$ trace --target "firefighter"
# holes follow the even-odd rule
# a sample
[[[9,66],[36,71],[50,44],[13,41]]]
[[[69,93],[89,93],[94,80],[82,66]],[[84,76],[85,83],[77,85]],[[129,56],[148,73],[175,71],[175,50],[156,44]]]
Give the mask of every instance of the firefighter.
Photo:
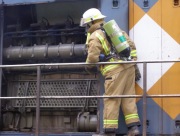
[[[99,10],[95,8],[91,8],[86,11],[83,15],[80,25],[86,27],[87,33],[87,38],[86,42],[88,55],[87,56],[86,63],[96,63],[102,60],[108,62],[112,62],[123,61],[117,55],[112,53],[112,47],[106,36],[104,32],[101,28],[105,23],[104,18],[106,17]],[[104,98],[103,121],[103,126],[104,130],[102,136],[109,135],[111,136],[115,134],[118,128],[119,109],[121,105],[125,120],[128,130],[128,136],[134,136],[139,134],[139,130],[140,122],[139,117],[137,111],[136,102],[135,98]],[[113,64],[109,65],[99,65],[99,69],[104,77],[105,79],[104,88],[105,86],[105,91],[104,95],[135,95],[135,69],[134,64]],[[127,34],[123,32],[131,48],[131,56],[133,59],[137,58],[135,45],[129,38]],[[92,65],[87,65],[85,69],[90,72],[93,67]],[[102,59],[100,56],[106,56]]]

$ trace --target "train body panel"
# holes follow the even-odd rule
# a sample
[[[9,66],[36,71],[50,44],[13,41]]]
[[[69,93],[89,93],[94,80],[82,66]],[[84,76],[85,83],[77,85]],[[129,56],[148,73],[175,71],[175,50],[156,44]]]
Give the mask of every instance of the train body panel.
[[[92,7],[99,8],[106,17],[105,22],[114,19],[123,30],[129,33],[130,38],[134,41],[137,48],[138,61],[167,60],[178,60],[180,57],[180,31],[179,27],[180,21],[180,0],[82,0],[5,0],[0,5],[1,13],[0,20],[1,28],[0,39],[1,43],[0,48],[1,53],[0,62],[3,65],[31,64],[70,63],[71,65],[62,66],[54,65],[41,65],[40,80],[41,89],[40,96],[90,96],[103,95],[104,91],[103,78],[96,70],[90,75],[86,72],[83,65],[78,65],[78,63],[85,62],[86,56],[85,44],[86,36],[86,30],[78,25],[82,15],[87,9]],[[20,135],[24,136],[33,135],[53,136],[57,135],[68,136],[90,136],[103,130],[103,103],[102,99],[90,98],[92,99],[76,99],[60,98],[56,99],[44,98],[40,100],[40,107],[39,130],[37,130],[37,99],[25,99],[1,100],[1,105],[0,136],[11,135],[16,136]],[[143,98],[137,98],[137,104],[141,122],[144,123],[144,114],[148,113],[145,121],[147,126],[146,130],[148,135],[180,135],[180,107],[179,109],[180,102],[179,97],[152,98],[147,98],[147,108],[146,113],[143,112],[144,104]],[[140,81],[136,82],[136,92],[141,95],[143,94],[145,81],[143,77],[147,76],[147,95],[158,95],[179,94],[180,86],[180,63],[178,62],[166,63],[147,63],[147,73],[144,73],[144,64],[138,63],[142,77]],[[0,73],[1,97],[23,97],[36,96],[38,89],[38,77],[37,67],[10,67],[1,69]],[[118,134],[126,134],[127,130],[122,112],[120,111]],[[140,126],[141,132],[143,132],[143,125]]]
[[[180,14],[177,13],[180,12],[179,5],[176,5],[176,1],[166,0],[168,1],[158,0],[149,0],[146,4],[139,0],[130,1],[131,6],[130,11],[130,36],[134,41],[136,43],[138,55],[138,60],[179,60],[180,43],[179,38],[180,34],[180,30],[177,29],[180,22]],[[148,103],[155,106],[149,106],[147,110],[147,114],[149,122],[149,128],[151,133],[164,134],[173,134],[179,131],[178,125],[180,108],[179,107],[180,102],[179,98],[151,98],[153,103],[149,102]],[[148,64],[147,71],[147,92],[149,95],[154,94],[179,94],[180,87],[178,83],[179,80],[180,66],[178,62],[176,63],[155,63]],[[137,83],[139,92],[142,92],[143,86],[143,80]],[[150,108],[154,108],[159,106],[159,110],[153,110]],[[152,111],[158,118],[154,118],[154,115],[152,115]],[[142,73],[142,66],[143,65],[139,64],[141,71]],[[169,125],[166,124],[169,122]]]

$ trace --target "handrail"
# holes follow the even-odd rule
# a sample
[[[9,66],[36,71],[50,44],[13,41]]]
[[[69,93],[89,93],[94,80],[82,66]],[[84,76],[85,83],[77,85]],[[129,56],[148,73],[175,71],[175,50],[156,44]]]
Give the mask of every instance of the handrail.
[[[101,99],[106,98],[143,98],[143,95],[114,95],[108,96],[110,95],[104,96],[106,95],[102,96],[96,96],[98,95],[94,96],[92,95],[90,96],[40,96],[40,99],[81,99],[85,98],[89,99],[96,98],[103,98]],[[147,98],[158,98],[165,97],[163,98],[176,97],[180,97],[180,94],[168,94],[166,95],[147,95]],[[2,100],[8,99],[7,100],[11,99],[15,100],[16,99],[35,99],[38,97],[34,96],[29,96],[25,97],[0,97],[1,101]]]
[[[78,99],[87,98],[85,99],[94,98],[142,98],[143,100],[143,133],[142,131],[143,136],[146,136],[146,132],[147,126],[146,121],[147,117],[147,113],[146,108],[147,110],[147,98],[151,98],[155,97],[155,98],[174,97],[180,97],[180,94],[174,94],[156,95],[147,95],[147,63],[169,63],[180,62],[180,60],[147,60],[143,61],[132,61],[114,62],[107,62],[89,63],[83,63],[85,62],[79,63],[54,63],[46,64],[48,63],[38,64],[27,64],[9,65],[0,65],[0,67],[1,69],[13,67],[36,67],[37,69],[37,96],[21,97],[0,97],[0,100],[5,99],[36,99],[37,106],[36,107],[36,128],[35,135],[38,136],[39,136],[39,128],[40,110],[40,99],[44,98],[47,99],[70,99],[74,98]],[[133,64],[131,63],[136,64],[142,63],[143,65],[143,95],[121,95],[105,96],[107,95],[101,96],[40,96],[40,92],[41,72],[41,67],[46,66],[68,66],[72,67],[75,65],[84,65],[82,66],[91,65],[96,65],[96,66],[104,64]]]
[[[145,60],[143,61],[130,61],[114,62],[106,62],[90,63],[81,62],[79,63],[48,63],[32,64],[26,64],[10,65],[0,65],[0,68],[4,68],[15,67],[30,67],[45,66],[71,66],[73,67],[75,65],[95,65],[110,64],[127,64],[136,63],[134,64],[141,63],[169,63],[180,62],[180,60]]]

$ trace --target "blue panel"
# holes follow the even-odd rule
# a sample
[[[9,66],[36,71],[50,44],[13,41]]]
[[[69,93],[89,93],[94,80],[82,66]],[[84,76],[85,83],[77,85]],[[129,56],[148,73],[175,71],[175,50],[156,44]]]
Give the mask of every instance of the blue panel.
[[[147,101],[147,118],[148,122],[147,129],[147,134],[161,134],[161,125],[162,127],[161,120],[162,116],[161,112],[162,112],[161,108],[150,98],[148,98]],[[143,123],[143,100],[141,99],[138,103],[138,111],[141,122]],[[143,127],[141,125],[140,129],[142,133],[142,131]]]
[[[175,120],[174,122],[175,132],[176,134],[180,134],[180,115],[178,115]],[[176,125],[175,121],[178,121]]]
[[[2,0],[5,2],[3,3],[8,5],[17,4],[24,4],[37,3],[48,2],[52,2],[56,0]]]
[[[141,8],[143,8],[141,9],[145,11],[143,12],[148,12],[149,10],[149,8],[150,10],[152,6],[153,7],[158,0],[134,0],[135,3]],[[144,7],[144,1],[148,2],[148,7]]]
[[[147,127],[147,133],[153,135],[165,134],[166,135],[174,135],[176,132],[175,127],[175,123],[173,119],[171,118],[170,117],[166,112],[161,109],[157,103],[156,103],[150,98],[148,98],[147,101],[147,120],[149,121],[149,125]],[[143,105],[142,98],[138,103],[138,107],[139,115],[142,122],[143,120]],[[142,130],[142,125],[141,127],[141,132]]]
[[[175,122],[173,119],[171,119],[169,115],[161,109],[157,103],[156,103],[150,98],[148,98],[147,101],[147,118],[148,122],[147,129],[147,134],[152,135],[158,135],[162,134],[167,135],[173,135],[178,133],[179,135],[180,131],[180,125],[176,127]],[[123,115],[121,110],[119,121],[119,127],[118,132],[119,134],[123,134],[127,133],[127,130]],[[141,122],[143,122],[143,103],[142,99],[137,103],[138,111]],[[140,128],[141,134],[143,129],[142,124]],[[180,115],[175,119],[180,121]]]
[[[113,19],[117,22],[121,29],[122,29],[128,33],[129,33],[129,29],[128,24],[129,26],[128,19],[128,0],[118,0],[119,2],[119,6],[116,8],[113,7],[112,2],[114,0],[101,0],[101,10],[103,14],[107,16],[105,20],[106,21],[112,20]]]
[[[162,121],[163,125],[163,134],[173,134],[173,135],[177,133],[180,133],[180,129],[178,125],[176,129],[176,127],[175,122],[176,121],[171,118],[169,117],[171,116],[167,116],[169,115],[165,112],[163,112],[163,117]],[[180,116],[179,115],[176,119],[176,120],[180,120]]]

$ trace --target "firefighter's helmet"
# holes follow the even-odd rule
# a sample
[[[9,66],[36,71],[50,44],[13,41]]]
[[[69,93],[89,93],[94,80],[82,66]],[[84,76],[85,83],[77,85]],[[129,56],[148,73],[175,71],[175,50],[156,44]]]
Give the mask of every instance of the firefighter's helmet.
[[[90,8],[92,9],[88,9],[85,13],[84,11],[83,18],[81,18],[80,26],[84,26],[89,23],[95,20],[102,19],[106,17],[107,16],[102,15],[102,14],[99,10],[95,8]]]

